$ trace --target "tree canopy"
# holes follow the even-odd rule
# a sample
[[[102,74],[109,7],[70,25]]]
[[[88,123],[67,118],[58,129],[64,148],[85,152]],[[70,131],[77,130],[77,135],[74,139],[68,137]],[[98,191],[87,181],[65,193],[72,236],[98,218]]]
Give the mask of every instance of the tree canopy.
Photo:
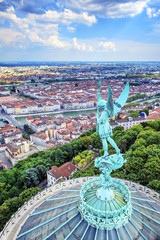
[[[0,228],[1,229],[15,211],[23,204],[22,195],[25,200],[24,194],[30,196],[36,194],[38,184],[46,178],[46,172],[53,166],[59,166],[66,162],[74,160],[77,165],[80,161],[82,165],[88,161],[90,161],[90,157],[85,151],[88,153],[88,146],[92,145],[93,151],[98,151],[100,156],[103,155],[103,151],[101,139],[96,133],[95,128],[84,133],[77,139],[75,139],[69,143],[63,145],[48,151],[40,151],[33,154],[24,160],[18,162],[13,168],[1,171],[0,172],[0,220],[3,219]],[[127,161],[121,168],[113,172],[111,176],[115,177],[127,179],[147,186],[154,189],[158,192],[160,192],[160,120],[156,120],[154,121],[149,121],[135,126],[125,131],[123,127],[118,126],[113,129],[113,135],[112,137],[117,144]],[[74,177],[91,176],[100,174],[100,171],[95,167],[93,161],[87,169],[77,171],[73,176]],[[110,155],[116,152],[113,148],[109,143],[108,149]]]

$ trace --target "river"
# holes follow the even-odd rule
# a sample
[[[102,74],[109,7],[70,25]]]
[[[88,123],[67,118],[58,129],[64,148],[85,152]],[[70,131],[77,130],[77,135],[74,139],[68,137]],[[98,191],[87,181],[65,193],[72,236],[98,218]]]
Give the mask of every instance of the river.
[[[96,109],[92,110],[87,110],[81,111],[69,112],[61,113],[47,114],[43,114],[46,115],[54,116],[58,114],[58,115],[61,114],[65,117],[76,117],[82,114],[92,113],[96,113]],[[26,117],[16,117],[16,120],[24,124],[26,124]],[[43,115],[41,115],[35,115],[32,117],[39,117]]]
[[[159,101],[160,100],[160,96],[159,98],[157,97],[158,98],[153,98],[140,101],[141,103],[146,102],[151,102],[156,100]]]
[[[92,113],[96,113],[96,109],[92,110],[86,110],[71,112],[60,113],[48,114],[43,114],[45,115],[56,116],[54,115],[61,114],[65,117],[73,117],[71,118],[78,116],[82,114]],[[16,120],[24,124],[26,124],[26,117],[16,117]],[[155,100],[159,100],[160,98],[151,98],[153,99],[149,99],[143,100],[138,102],[137,100],[137,103],[150,102]],[[39,117],[43,115],[36,115],[35,113],[34,117]]]
[[[3,125],[8,124],[0,120],[0,127],[5,126]]]

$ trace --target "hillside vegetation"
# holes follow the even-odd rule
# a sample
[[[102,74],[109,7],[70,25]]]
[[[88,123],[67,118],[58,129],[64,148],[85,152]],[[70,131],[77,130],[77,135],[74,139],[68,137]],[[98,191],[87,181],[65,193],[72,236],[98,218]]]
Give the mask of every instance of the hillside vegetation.
[[[46,171],[50,169],[54,165],[59,166],[66,162],[79,159],[82,163],[87,162],[91,156],[83,154],[79,154],[88,149],[88,145],[92,145],[93,149],[98,149],[95,151],[99,151],[99,155],[103,154],[101,139],[99,137],[96,133],[95,128],[82,134],[78,139],[74,139],[72,142],[48,151],[35,153],[24,160],[19,162],[11,169],[5,170],[0,172],[0,228],[1,230],[12,215],[23,203],[40,191],[37,187],[46,177]],[[122,168],[112,173],[113,178],[114,177],[124,178],[147,186],[159,192],[160,192],[160,120],[154,120],[156,121],[151,121],[138,125],[136,125],[126,131],[124,131],[123,127],[119,126],[113,129],[113,138],[117,144],[127,161]],[[73,177],[98,175],[100,173],[98,169],[94,167],[94,162],[86,169],[77,171]],[[115,150],[109,144],[109,153],[111,154],[115,153]]]

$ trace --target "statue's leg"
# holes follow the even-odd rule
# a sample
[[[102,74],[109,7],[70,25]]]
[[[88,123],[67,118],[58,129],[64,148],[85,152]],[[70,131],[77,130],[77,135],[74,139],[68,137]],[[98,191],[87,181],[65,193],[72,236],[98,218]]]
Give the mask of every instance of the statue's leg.
[[[106,139],[107,138],[103,138],[101,139],[102,141],[104,152],[104,156],[108,156],[108,145]]]
[[[120,150],[114,140],[110,137],[107,138],[107,139],[109,143],[114,147],[112,148],[115,148],[117,154],[121,153],[120,152]]]

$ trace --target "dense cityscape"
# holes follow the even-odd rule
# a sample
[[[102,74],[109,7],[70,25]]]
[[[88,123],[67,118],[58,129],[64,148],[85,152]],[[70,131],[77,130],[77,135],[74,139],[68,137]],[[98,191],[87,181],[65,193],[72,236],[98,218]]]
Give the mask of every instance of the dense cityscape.
[[[158,119],[160,115],[159,105],[160,85],[160,69],[157,63],[132,63],[119,63],[69,64],[56,66],[6,67],[1,67],[1,83],[5,84],[0,87],[1,119],[8,121],[8,125],[1,126],[1,145],[4,161],[1,158],[1,169],[9,168],[20,160],[42,149],[50,149],[69,142],[78,137],[84,132],[89,130],[96,126],[97,90],[98,88],[97,84],[99,77],[102,81],[101,94],[103,99],[107,100],[107,88],[110,84],[113,94],[113,99],[116,100],[123,89],[127,80],[130,84],[130,93],[127,103],[118,115],[111,119],[113,128],[120,125],[126,130],[134,125],[145,121]],[[77,111],[77,117],[64,117],[61,113],[73,111]],[[22,118],[15,119],[17,116],[25,118],[25,124],[19,120]],[[143,109],[148,111],[143,115]],[[81,114],[82,109],[86,111],[85,113]],[[88,113],[88,110],[92,110],[92,113]],[[40,116],[33,116],[38,113]]]
[[[160,192],[160,186],[158,178],[159,174],[158,166],[159,158],[160,101],[160,66],[156,63],[107,63],[69,64],[58,66],[5,67],[1,67],[1,76],[0,101],[1,107],[0,146],[1,156],[0,163],[1,195],[0,200],[2,208],[0,209],[2,222],[1,230],[12,215],[23,203],[42,190],[46,192],[49,187],[54,187],[73,178],[98,175],[100,171],[93,164],[96,157],[103,153],[101,140],[95,131],[97,124],[97,104],[98,82],[101,78],[101,97],[107,101],[108,97],[108,85],[110,85],[112,90],[114,103],[125,87],[127,81],[130,85],[130,92],[126,103],[120,111],[109,120],[113,130],[113,138],[116,142],[122,153],[126,154],[128,161],[124,169],[115,171],[112,176],[133,181],[138,182]],[[3,205],[11,203],[14,207],[12,212],[8,204],[7,209],[3,211]],[[109,152],[114,153],[113,147],[109,144]],[[153,162],[150,157],[153,154],[157,156]],[[150,193],[158,198],[157,192]],[[148,168],[148,164],[154,165],[154,174],[153,167]],[[148,177],[144,179],[143,174],[147,173]],[[144,156],[149,159],[144,163]],[[154,147],[151,154],[151,146],[155,146]],[[22,195],[27,193],[27,198]],[[137,185],[140,189],[142,186]]]
[[[49,0],[0,0],[0,240],[160,240],[160,60],[160,44],[159,40],[160,32],[160,0],[61,0],[57,1]]]

